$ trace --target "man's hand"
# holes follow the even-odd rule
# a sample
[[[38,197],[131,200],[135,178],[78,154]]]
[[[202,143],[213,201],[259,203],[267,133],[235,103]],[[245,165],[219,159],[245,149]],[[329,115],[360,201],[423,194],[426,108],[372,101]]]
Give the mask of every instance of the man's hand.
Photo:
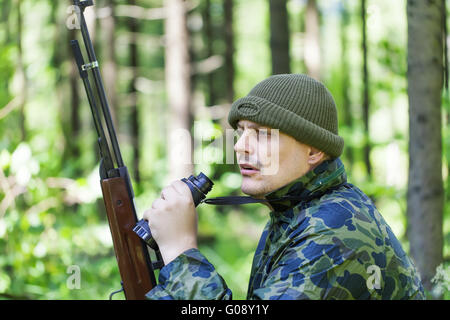
[[[197,228],[198,222],[197,215],[191,192],[189,188],[184,182],[178,180],[173,182],[162,190],[161,194],[161,198],[157,199],[152,203],[152,207],[145,212],[143,218],[148,221],[154,239],[158,245],[165,264],[169,263],[179,255],[185,251],[192,248],[197,248]]]

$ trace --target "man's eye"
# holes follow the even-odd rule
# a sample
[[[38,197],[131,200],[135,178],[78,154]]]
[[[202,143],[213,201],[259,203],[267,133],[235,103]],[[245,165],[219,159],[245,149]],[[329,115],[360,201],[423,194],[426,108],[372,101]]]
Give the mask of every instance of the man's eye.
[[[238,139],[239,138],[243,135],[244,130],[243,132],[243,129],[236,129],[235,131],[235,135]]]

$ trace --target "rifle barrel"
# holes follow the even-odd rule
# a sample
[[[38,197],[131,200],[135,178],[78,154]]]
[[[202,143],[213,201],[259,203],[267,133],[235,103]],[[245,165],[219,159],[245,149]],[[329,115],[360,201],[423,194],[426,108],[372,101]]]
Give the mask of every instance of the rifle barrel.
[[[101,158],[103,159],[103,165],[109,170],[115,167],[111,157],[111,153],[108,146],[103,127],[96,102],[95,97],[90,84],[87,71],[83,70],[84,60],[77,40],[71,40],[71,45],[73,52],[79,71],[80,76],[82,79],[87,95],[90,107],[93,117],[95,126],[99,140],[98,140]]]
[[[108,104],[97,60],[83,13],[85,8],[94,4],[92,0],[79,1],[73,0],[74,5],[78,7],[80,27],[89,60],[85,63],[77,40],[72,40],[71,45],[79,71],[85,87],[94,120],[95,127],[97,131],[101,157],[100,172],[102,191],[116,256],[126,299],[144,299],[146,294],[157,284],[152,263],[146,244],[131,230],[137,221],[136,209],[134,202],[134,194],[128,171],[123,162]],[[113,153],[110,152],[110,147],[106,138],[106,133],[100,113],[103,113],[104,120],[107,128]],[[96,91],[90,85],[88,73],[91,69]],[[158,250],[156,254],[158,259],[162,260]],[[97,100],[101,106],[101,111],[97,106]],[[114,165],[114,157],[117,165],[117,169]]]
[[[110,138],[111,145],[113,150],[116,161],[118,167],[123,167],[124,163],[122,157],[115,132],[114,126],[105,92],[101,75],[98,66],[98,64],[94,49],[91,41],[89,33],[84,16],[84,7],[80,7],[80,26],[83,39],[89,59],[89,63],[95,64],[92,69],[93,73],[94,82],[98,92],[99,92],[99,99],[102,109],[108,131]]]

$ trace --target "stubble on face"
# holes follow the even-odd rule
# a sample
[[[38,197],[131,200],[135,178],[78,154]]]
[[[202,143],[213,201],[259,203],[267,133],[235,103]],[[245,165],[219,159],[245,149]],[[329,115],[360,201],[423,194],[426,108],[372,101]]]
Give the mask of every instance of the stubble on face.
[[[260,171],[247,174],[241,168],[242,180],[241,189],[243,193],[258,198],[264,198],[265,195],[281,187],[302,176],[312,168],[308,163],[308,155],[312,148],[302,143],[292,137],[279,131],[278,138],[274,139],[272,135],[268,135],[267,140],[263,139],[257,139],[247,134],[246,130],[253,127],[257,132],[262,129],[256,123],[246,120],[240,120],[238,125],[244,133],[236,143],[235,148],[237,158],[239,163],[245,162],[249,162],[256,165]],[[273,168],[265,171],[270,174],[263,174],[266,168]],[[277,155],[272,151],[276,149]]]

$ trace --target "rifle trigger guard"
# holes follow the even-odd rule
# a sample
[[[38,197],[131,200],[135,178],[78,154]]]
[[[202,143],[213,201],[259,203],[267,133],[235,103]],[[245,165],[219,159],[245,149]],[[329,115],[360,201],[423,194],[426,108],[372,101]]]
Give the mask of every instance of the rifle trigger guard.
[[[99,66],[98,61],[94,61],[89,63],[88,63],[81,66],[82,70],[85,71],[96,68],[100,67]]]
[[[119,292],[124,292],[123,283],[123,281],[121,281],[121,289],[118,290],[111,293],[109,297],[109,300],[113,300],[112,299],[115,294],[121,293]]]

